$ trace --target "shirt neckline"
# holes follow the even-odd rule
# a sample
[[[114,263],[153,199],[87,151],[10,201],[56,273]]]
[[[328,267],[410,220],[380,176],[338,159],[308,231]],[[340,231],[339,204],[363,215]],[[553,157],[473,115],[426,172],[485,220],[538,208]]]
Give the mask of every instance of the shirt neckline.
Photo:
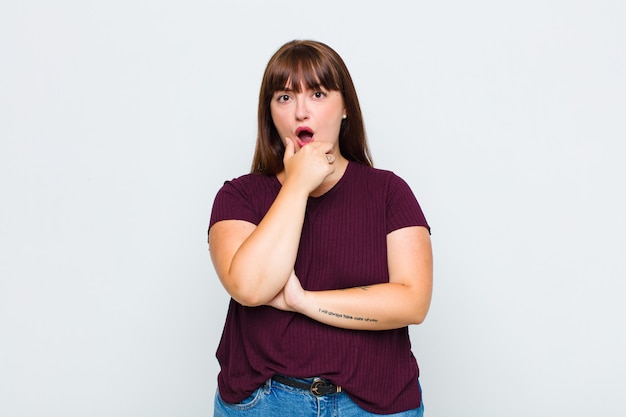
[[[353,162],[348,159],[346,168],[343,174],[339,179],[328,191],[321,195],[316,197],[310,196],[308,198],[309,201],[321,201],[327,196],[334,193],[345,181],[346,177],[352,169]],[[282,184],[276,175],[273,176],[275,182],[280,189],[282,186]]]

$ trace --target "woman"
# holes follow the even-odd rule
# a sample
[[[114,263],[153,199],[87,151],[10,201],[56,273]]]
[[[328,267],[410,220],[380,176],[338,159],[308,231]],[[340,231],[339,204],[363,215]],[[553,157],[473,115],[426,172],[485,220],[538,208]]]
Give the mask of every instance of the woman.
[[[261,87],[258,112],[258,134],[251,174],[226,182],[216,196],[209,226],[209,249],[218,277],[232,298],[217,355],[221,367],[215,405],[215,416],[245,415],[250,416],[365,416],[379,414],[420,417],[423,412],[416,360],[411,353],[408,325],[422,323],[428,311],[432,287],[432,261],[429,227],[416,200],[406,183],[393,173],[373,168],[357,96],[346,66],[337,53],[322,43],[311,41],[291,41],[279,49],[267,64]]]

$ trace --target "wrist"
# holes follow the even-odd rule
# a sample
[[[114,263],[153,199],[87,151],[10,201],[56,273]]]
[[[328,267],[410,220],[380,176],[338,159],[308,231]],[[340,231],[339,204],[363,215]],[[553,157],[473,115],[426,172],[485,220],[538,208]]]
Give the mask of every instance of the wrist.
[[[281,191],[286,193],[292,196],[306,200],[308,199],[310,192],[306,186],[302,184],[298,184],[296,180],[294,179],[287,178],[282,185]]]
[[[307,306],[311,304],[309,304],[310,292],[306,290],[302,290],[298,297],[293,298],[290,307],[293,311],[303,315],[307,315]]]
[[[302,296],[301,296],[297,306],[295,306],[298,313],[311,317],[315,314],[316,292],[308,290],[303,290]]]

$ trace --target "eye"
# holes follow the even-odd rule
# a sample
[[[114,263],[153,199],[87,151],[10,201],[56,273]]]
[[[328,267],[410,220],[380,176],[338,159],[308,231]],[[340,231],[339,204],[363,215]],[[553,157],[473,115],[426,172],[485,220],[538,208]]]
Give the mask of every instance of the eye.
[[[319,99],[324,98],[327,94],[325,92],[321,91],[317,91],[312,94],[312,95],[314,98]]]
[[[291,98],[288,94],[279,94],[276,96],[276,100],[280,103],[288,102]]]

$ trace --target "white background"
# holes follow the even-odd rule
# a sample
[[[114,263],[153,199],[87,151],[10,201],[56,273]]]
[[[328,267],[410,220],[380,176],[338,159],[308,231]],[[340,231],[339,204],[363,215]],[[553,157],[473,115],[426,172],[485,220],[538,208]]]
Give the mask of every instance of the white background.
[[[429,417],[600,416],[626,416],[625,234],[626,3],[619,1],[440,1],[436,2],[300,1],[9,1],[0,5],[0,415],[4,417],[75,416],[210,416],[218,367],[214,355],[229,299],[215,276],[207,250],[206,230],[213,198],[223,181],[248,172],[254,144],[258,88],[266,61],[281,44],[295,38],[311,38],[328,43],[342,55],[352,73],[360,97],[376,166],[395,171],[411,184],[431,224],[436,262],[434,300],[427,322],[411,329]]]

